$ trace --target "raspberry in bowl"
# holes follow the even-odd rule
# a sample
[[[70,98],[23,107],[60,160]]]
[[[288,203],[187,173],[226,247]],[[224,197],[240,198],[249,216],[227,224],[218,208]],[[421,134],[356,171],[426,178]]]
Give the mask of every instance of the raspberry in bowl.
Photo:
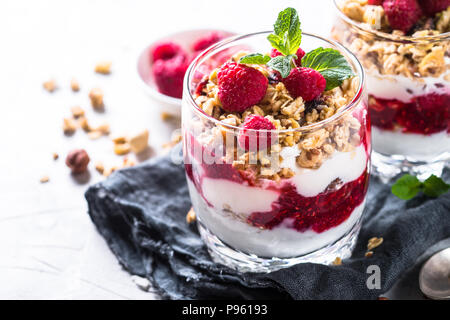
[[[279,46],[284,50],[281,55],[270,57],[271,46],[267,39],[271,32],[262,32],[226,39],[203,52],[189,67],[185,80],[182,105],[183,150],[187,179],[193,206],[201,235],[215,261],[245,272],[268,272],[303,262],[330,263],[338,256],[344,258],[349,257],[359,232],[368,184],[370,161],[370,123],[364,97],[364,73],[357,59],[342,46],[319,37],[303,33],[301,47],[306,53],[298,67],[296,53],[300,42],[290,41],[292,48]],[[211,58],[224,53],[229,57],[223,64],[211,65]],[[322,61],[320,68],[314,61]]]
[[[200,29],[180,32],[161,38],[145,48],[138,57],[137,68],[139,79],[146,93],[155,100],[162,111],[177,115],[181,114],[180,110],[184,75],[189,65],[196,56],[202,51],[214,43],[232,35],[234,33],[218,30]]]
[[[388,179],[403,171],[427,177],[431,174],[440,175],[443,168],[450,159],[450,0],[389,0],[379,1],[335,0],[338,16],[331,35],[354,52],[365,68],[367,79],[368,102],[372,120],[373,144],[374,152],[372,156],[374,172]]]

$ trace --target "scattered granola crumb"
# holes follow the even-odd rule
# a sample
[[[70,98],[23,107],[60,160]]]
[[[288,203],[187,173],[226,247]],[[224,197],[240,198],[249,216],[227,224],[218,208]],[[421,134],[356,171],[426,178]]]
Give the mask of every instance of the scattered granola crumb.
[[[90,132],[92,130],[91,126],[90,126],[88,121],[87,118],[83,117],[82,116],[79,120],[80,127],[86,132]]]
[[[70,84],[71,88],[73,92],[77,92],[81,89],[80,88],[78,81],[74,78],[72,78]]]
[[[53,160],[57,161],[56,160],[59,158],[59,154],[55,152],[52,154]]]
[[[367,247],[368,251],[370,251],[379,246],[383,243],[383,238],[380,238],[374,237],[370,239],[369,239]]]
[[[98,139],[103,136],[103,133],[100,131],[94,130],[96,131],[90,131],[88,134],[89,139],[94,140]]]
[[[181,134],[177,134],[173,136],[171,141],[164,144],[163,143],[163,148],[171,148],[178,144],[178,143],[182,141],[182,136]]]
[[[50,179],[49,176],[44,176],[40,178],[40,183],[45,183],[49,182]]]
[[[101,133],[103,135],[108,135],[110,132],[110,127],[108,123],[106,121],[95,128],[90,128],[94,131],[97,131]]]
[[[77,127],[77,125],[76,121],[71,118],[64,118],[63,121],[63,130],[66,135],[72,134],[76,131]]]
[[[85,115],[85,111],[79,106],[74,106],[71,108],[71,112],[74,118],[77,119],[84,116]]]
[[[114,136],[110,139],[112,140],[114,144],[122,144],[127,142],[127,137],[123,135],[116,135],[118,136]]]
[[[110,175],[119,168],[117,166],[113,166],[113,167],[106,168],[103,173],[104,178],[105,177],[108,177]]]
[[[95,167],[96,171],[100,173],[101,174],[103,174],[105,170],[105,168],[102,162],[98,161],[95,163]]]
[[[111,68],[112,62],[108,61],[104,61],[97,63],[97,65],[95,67],[95,72],[98,73],[106,75],[111,73]]]
[[[373,251],[368,251],[365,253],[365,257],[369,258],[373,256]]]
[[[131,151],[131,147],[129,143],[116,143],[114,146],[114,153],[118,155],[123,155],[127,154]]]
[[[187,214],[186,216],[186,220],[188,224],[189,224],[195,221],[196,219],[196,215],[193,208],[191,206],[191,208]]]
[[[335,257],[337,258],[333,261],[333,265],[342,265],[342,259],[339,257]]]
[[[104,107],[103,98],[104,95],[102,90],[99,88],[93,88],[89,93],[89,97],[91,101],[91,103],[94,109],[101,109]]]
[[[43,87],[46,91],[50,92],[50,93],[55,91],[57,89],[57,85],[55,80],[53,79],[49,79],[51,80],[46,81],[43,83]]]
[[[132,151],[136,154],[137,154],[143,151],[148,147],[149,131],[146,129],[130,137],[128,141]]]
[[[167,112],[162,112],[161,115],[161,119],[164,121],[170,121],[174,119],[176,117],[172,114]]]

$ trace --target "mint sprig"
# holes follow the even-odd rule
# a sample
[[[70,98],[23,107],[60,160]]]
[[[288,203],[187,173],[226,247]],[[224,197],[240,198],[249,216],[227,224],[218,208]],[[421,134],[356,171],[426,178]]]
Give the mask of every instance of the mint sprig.
[[[250,54],[241,58],[239,62],[246,64],[265,64],[269,67],[279,72],[283,78],[288,77],[292,69],[297,67],[294,62],[297,58],[296,53],[300,46],[302,39],[302,34],[301,25],[297,11],[292,8],[287,8],[280,12],[274,25],[274,32],[267,37],[273,48],[277,49],[282,55],[272,58],[267,55],[256,53]],[[353,70],[344,57],[338,50],[330,49],[318,48],[306,54],[301,61],[302,67],[310,68],[320,72],[325,79],[327,84],[325,90],[330,90],[341,85],[343,81],[354,76]]]
[[[274,34],[269,35],[268,39],[272,46],[286,56],[290,55],[295,54],[300,46],[302,37],[301,23],[300,22],[297,11],[293,8],[287,8],[280,12],[276,21],[274,25]]]
[[[320,47],[307,53],[302,59],[302,66],[316,70],[327,80],[326,91],[341,85],[343,81],[354,76],[353,70],[343,55],[338,50],[327,48],[325,49]]]
[[[292,67],[292,60],[297,58],[298,57],[294,54],[292,55],[282,56],[278,56],[271,59],[267,64],[269,67],[280,72],[282,78],[286,78],[290,74]]]
[[[391,188],[392,193],[399,198],[405,200],[409,200],[413,198],[421,191],[426,195],[430,197],[436,198],[443,194],[447,193],[450,189],[450,185],[446,183],[440,178],[434,175],[432,175],[423,182],[420,181],[417,177],[407,174],[405,174],[395,182]]]

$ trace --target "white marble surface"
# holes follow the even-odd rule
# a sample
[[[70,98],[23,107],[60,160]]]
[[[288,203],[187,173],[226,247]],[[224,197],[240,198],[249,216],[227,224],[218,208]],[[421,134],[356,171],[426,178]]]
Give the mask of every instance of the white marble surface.
[[[89,185],[103,178],[91,167],[89,180],[82,183],[70,175],[63,158],[70,149],[80,147],[87,149],[93,161],[120,162],[121,158],[112,154],[112,143],[106,138],[91,142],[82,131],[71,137],[64,137],[61,128],[62,118],[70,113],[70,106],[80,105],[88,111],[88,116],[93,122],[107,120],[114,131],[125,131],[135,128],[150,128],[152,155],[160,153],[162,144],[168,141],[174,127],[161,122],[155,102],[148,99],[138,86],[135,70],[135,61],[139,50],[155,38],[181,29],[215,27],[244,33],[270,28],[278,11],[287,6],[294,6],[299,10],[304,30],[326,36],[331,26],[333,14],[331,0],[259,1],[220,0],[184,1],[167,0],[163,1],[97,0],[57,1],[5,0],[0,2],[0,178],[0,299],[148,299],[157,298],[154,294],[141,291],[134,285],[129,274],[123,271],[101,237],[97,233],[86,212],[87,208],[83,195]],[[90,109],[87,91],[94,86],[99,86],[105,91],[105,114],[97,114]],[[109,77],[93,74],[94,63],[104,59],[113,61],[113,72]],[[42,89],[42,82],[53,76],[62,88],[50,95]],[[71,93],[68,81],[75,76],[81,85],[80,93]],[[39,178],[48,174],[51,182],[40,185]],[[56,162],[52,160],[52,152],[58,152],[62,157]]]

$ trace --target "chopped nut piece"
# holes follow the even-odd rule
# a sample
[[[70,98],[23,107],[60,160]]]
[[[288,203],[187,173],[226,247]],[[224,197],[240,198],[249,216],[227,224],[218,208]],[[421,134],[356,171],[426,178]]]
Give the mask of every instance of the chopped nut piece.
[[[130,136],[129,143],[132,151],[137,154],[143,151],[147,148],[148,145],[149,131],[146,129],[137,134],[131,137]]]
[[[103,133],[101,131],[97,131],[98,130],[94,131],[90,131],[88,134],[89,139],[94,140],[98,139],[103,136]]]
[[[50,181],[48,180],[50,180],[48,176],[44,176],[40,178],[40,183],[46,183]]]
[[[71,112],[74,118],[76,119],[84,116],[85,114],[84,110],[79,106],[75,106],[71,108]]]
[[[173,136],[171,141],[167,143],[163,144],[163,148],[171,148],[178,144],[182,139],[182,135],[181,134],[177,134]]]
[[[377,247],[383,243],[383,238],[380,238],[374,237],[370,239],[369,239],[367,247],[369,251]]]
[[[54,78],[43,83],[43,87],[46,91],[50,92],[54,92],[57,88],[56,81],[55,82]]]
[[[164,121],[170,121],[174,119],[176,117],[173,114],[165,112],[162,112],[161,115],[161,119]]]
[[[103,174],[105,170],[104,166],[102,162],[99,161],[95,163],[95,168],[97,171],[98,172],[101,174]]]
[[[342,259],[339,257],[335,257],[337,258],[333,261],[333,265],[342,265]]]
[[[103,176],[107,177],[117,170],[118,168],[117,166],[113,166],[113,167],[108,168],[104,170],[103,175]]]
[[[79,120],[80,125],[82,129],[86,132],[90,132],[92,130],[91,126],[90,126],[88,121],[87,118],[83,117],[82,116]]]
[[[77,149],[72,151],[67,155],[66,160],[66,165],[73,171],[71,172],[77,174],[79,173],[83,173],[87,171],[87,169],[90,159],[86,151],[82,149]]]
[[[76,131],[77,127],[77,125],[76,121],[71,118],[64,118],[63,121],[63,128],[64,134],[72,134]]]
[[[108,61],[102,61],[104,62],[99,62],[95,67],[95,71],[96,73],[105,74],[110,74],[111,70],[111,68],[112,62]]]
[[[89,96],[92,105],[94,109],[100,109],[104,107],[103,98],[103,91],[99,88],[95,88],[90,91]]]
[[[188,224],[189,224],[195,221],[196,219],[196,215],[192,207],[187,214],[186,216],[186,220]]]
[[[55,152],[55,153],[52,154],[53,159],[56,160],[59,158],[59,154]]]
[[[98,131],[105,135],[109,134],[110,130],[110,128],[109,124],[105,122],[106,123],[103,123],[97,127],[92,130],[97,131]]]
[[[81,89],[80,88],[78,81],[74,78],[72,78],[70,84],[72,91],[77,92]]]
[[[369,258],[373,256],[373,251],[368,251],[365,253],[365,257]]]
[[[131,151],[131,147],[129,143],[124,143],[120,144],[115,144],[114,147],[114,153],[118,155],[123,155],[127,154]]]
[[[122,144],[127,142],[127,137],[123,135],[118,135],[120,136],[114,136],[111,140],[116,144]]]

